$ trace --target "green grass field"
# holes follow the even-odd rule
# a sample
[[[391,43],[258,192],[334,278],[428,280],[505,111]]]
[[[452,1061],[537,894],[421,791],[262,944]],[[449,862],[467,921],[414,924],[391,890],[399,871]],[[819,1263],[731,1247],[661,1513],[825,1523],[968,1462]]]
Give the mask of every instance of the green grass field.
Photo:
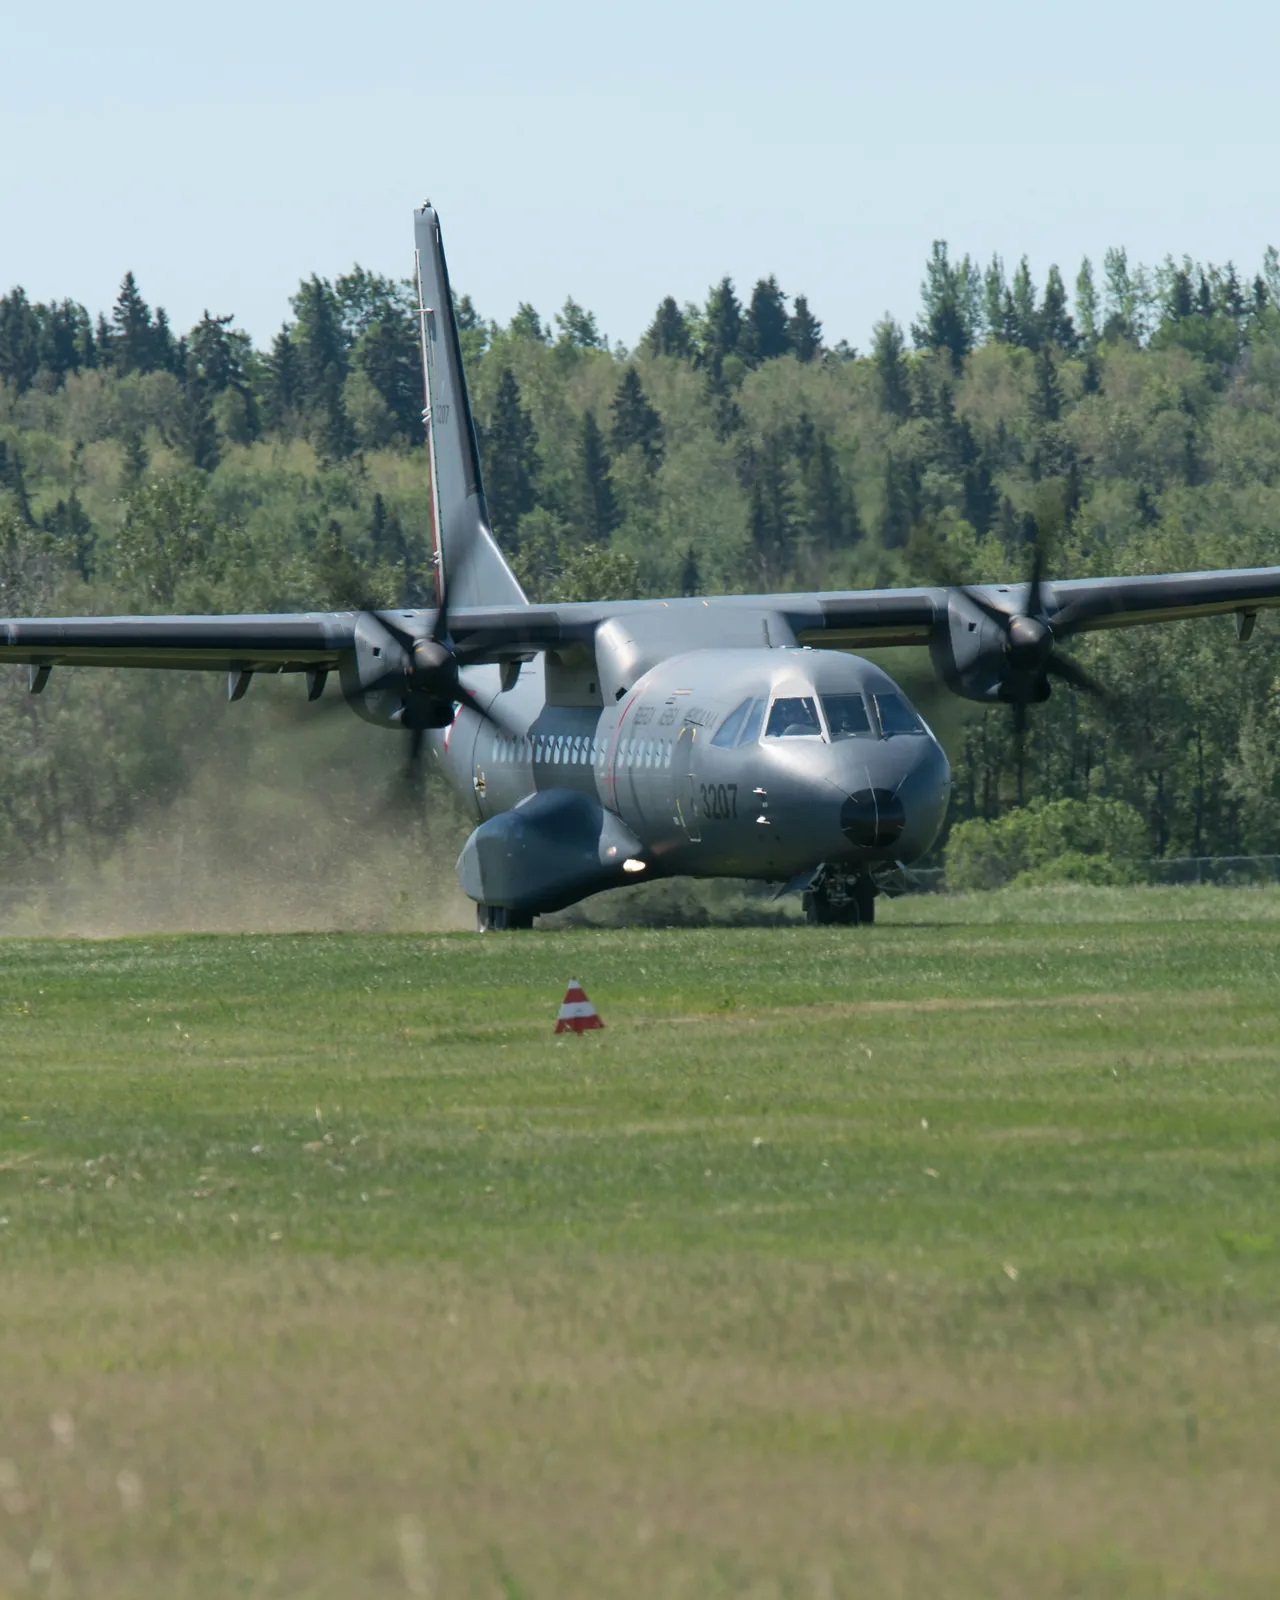
[[[0,1595],[106,1596],[1271,1597],[1280,1589],[1280,894],[1263,891],[1083,891],[894,902],[876,930],[572,931],[503,937],[331,935],[0,944]],[[596,1036],[555,1038],[551,1025],[568,978],[581,977],[608,1026]]]

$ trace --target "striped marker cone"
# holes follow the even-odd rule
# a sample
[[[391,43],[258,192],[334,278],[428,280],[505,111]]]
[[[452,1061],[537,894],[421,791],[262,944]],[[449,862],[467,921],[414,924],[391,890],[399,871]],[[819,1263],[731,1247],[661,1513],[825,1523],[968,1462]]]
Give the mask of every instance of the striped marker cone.
[[[594,1006],[587,997],[579,981],[575,979],[570,982],[564,1001],[561,1006],[555,1030],[556,1034],[568,1032],[581,1033],[591,1030],[603,1028],[603,1023]]]

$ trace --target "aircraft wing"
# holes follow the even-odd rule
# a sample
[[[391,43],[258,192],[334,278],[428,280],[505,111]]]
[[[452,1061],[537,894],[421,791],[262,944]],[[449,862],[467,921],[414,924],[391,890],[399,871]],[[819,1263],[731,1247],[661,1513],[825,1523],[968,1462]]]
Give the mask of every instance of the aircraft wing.
[[[0,662],[24,663],[35,668],[61,666],[136,667],[239,672],[284,673],[335,669],[354,653],[361,612],[322,613],[0,619]],[[520,658],[544,649],[589,642],[597,622],[609,615],[610,607],[505,606],[493,608],[460,608],[449,616],[452,634],[471,662]],[[385,612],[425,631],[435,613],[429,611]]]
[[[1054,581],[1045,583],[1045,607],[1049,622],[1069,619],[1072,633],[1234,613],[1248,615],[1262,609],[1280,607],[1280,567]],[[947,630],[947,588],[924,588],[769,597],[758,602],[788,614],[800,643],[820,648],[854,649],[893,645],[927,644]],[[1021,608],[1028,588],[1024,584],[971,586],[973,590],[997,609],[1011,613]],[[806,598],[812,611],[797,603]]]
[[[353,649],[356,614],[352,613],[228,616],[148,616],[28,619],[0,622],[0,662],[17,662],[36,666],[75,665],[274,672],[292,672],[337,667],[343,655]]]
[[[854,650],[893,645],[928,645],[948,629],[947,588],[903,589],[522,606],[459,607],[450,614],[450,629],[461,655],[471,663],[526,658],[536,653],[591,645],[596,627],[611,618],[663,612],[677,628],[682,647],[714,646],[730,611],[774,614],[787,622],[797,642],[819,648]],[[0,662],[25,663],[36,669],[66,665],[282,673],[336,669],[355,652],[360,612],[215,616],[144,616],[0,620]],[[1280,607],[1280,567],[1209,572],[1054,581],[1044,586],[1048,621],[1070,616],[1071,633]],[[1024,603],[1025,584],[973,586],[997,609],[1013,613]],[[426,630],[433,612],[388,612]]]

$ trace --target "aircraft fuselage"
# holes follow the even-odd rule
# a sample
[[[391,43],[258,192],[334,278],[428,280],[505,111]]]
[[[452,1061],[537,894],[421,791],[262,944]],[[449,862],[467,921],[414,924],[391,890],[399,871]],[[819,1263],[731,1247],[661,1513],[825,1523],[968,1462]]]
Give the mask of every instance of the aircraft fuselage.
[[[941,747],[888,674],[862,658],[806,649],[699,649],[669,657],[647,671],[615,705],[549,704],[542,660],[526,664],[513,688],[499,693],[496,669],[471,669],[465,681],[498,711],[506,731],[462,708],[452,727],[433,737],[434,750],[451,784],[480,824],[518,810],[534,796],[575,793],[620,821],[639,846],[630,870],[638,877],[682,874],[788,880],[823,863],[851,872],[917,859],[928,850],[943,822],[950,790],[950,768]]]

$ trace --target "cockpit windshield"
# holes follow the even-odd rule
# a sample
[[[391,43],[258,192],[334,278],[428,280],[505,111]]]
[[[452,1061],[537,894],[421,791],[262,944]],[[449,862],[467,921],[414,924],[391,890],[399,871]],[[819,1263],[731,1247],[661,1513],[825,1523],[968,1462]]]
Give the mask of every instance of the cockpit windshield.
[[[814,698],[808,697],[780,697],[774,701],[769,713],[765,734],[766,738],[791,737],[821,737],[823,732]]]
[[[824,694],[820,700],[832,741],[850,737],[875,737],[866,702],[860,693]]]
[[[882,734],[886,738],[901,734],[922,735],[927,734],[927,729],[918,714],[900,694],[885,693],[874,696]]]

